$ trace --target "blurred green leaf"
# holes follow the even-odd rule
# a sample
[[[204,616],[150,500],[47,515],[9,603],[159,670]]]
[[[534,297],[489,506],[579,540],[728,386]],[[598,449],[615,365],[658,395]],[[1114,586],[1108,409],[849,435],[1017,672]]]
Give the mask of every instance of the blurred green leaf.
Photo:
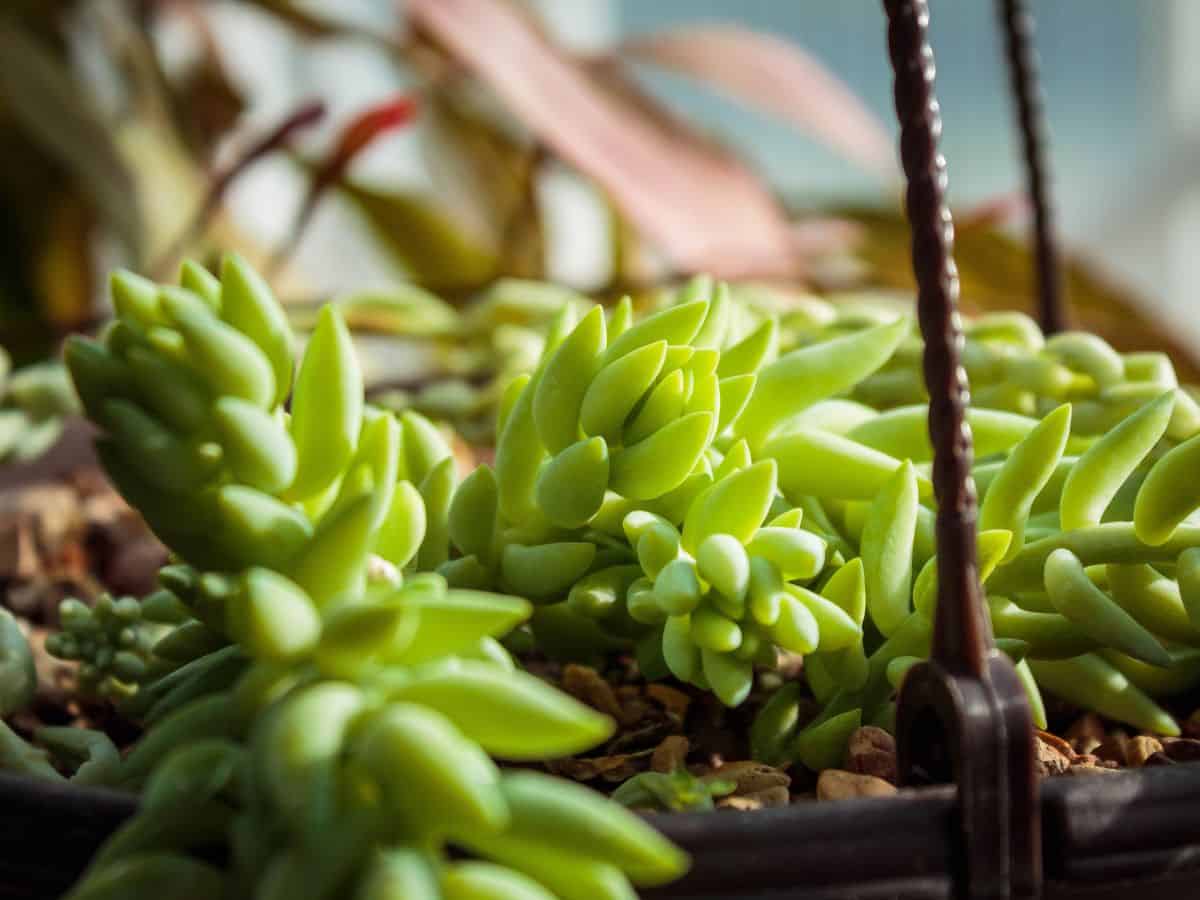
[[[534,193],[539,154],[532,142],[515,137],[500,119],[474,107],[462,93],[444,82],[435,82],[430,89],[426,103],[424,153],[433,185],[442,203],[453,210],[466,227],[497,250],[503,260],[504,274],[535,278],[544,275],[544,245],[538,205]]]
[[[1194,351],[1156,320],[1147,302],[1130,291],[1103,279],[1076,256],[1064,258],[1065,300],[1070,325],[1100,335],[1121,351],[1158,350],[1170,353],[1181,380],[1192,382],[1200,380],[1200,363]],[[1023,237],[1014,238],[992,227],[963,228],[956,236],[955,259],[960,279],[963,310],[970,314],[1010,309],[1024,309],[1034,315],[1032,253]],[[899,211],[857,208],[834,210],[833,215],[861,224],[863,238],[855,253],[869,265],[865,284],[911,292],[915,291],[911,262],[910,235],[907,221]]]
[[[59,160],[79,181],[101,213],[135,256],[139,256],[141,245],[141,220],[134,183],[113,144],[109,130],[85,100],[85,95],[69,70],[37,41],[6,17],[0,19],[0,100],[44,151]]]
[[[460,226],[454,223],[434,198],[411,193],[378,191],[343,181],[339,186],[339,193],[354,204],[390,256],[406,269],[413,280],[434,291],[455,291],[477,287],[486,283],[497,273],[496,254],[471,240]]]

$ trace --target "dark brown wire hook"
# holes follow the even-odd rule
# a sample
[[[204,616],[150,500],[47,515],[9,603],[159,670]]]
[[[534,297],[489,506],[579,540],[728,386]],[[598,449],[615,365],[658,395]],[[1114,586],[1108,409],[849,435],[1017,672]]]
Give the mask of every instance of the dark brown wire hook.
[[[1040,85],[1038,56],[1034,40],[1035,25],[1027,0],[998,0],[998,8],[1005,40],[1007,62],[1016,109],[1026,173],[1028,195],[1032,205],[1038,318],[1045,334],[1053,334],[1067,327],[1062,295],[1063,289],[1049,180],[1048,141],[1043,92]]]
[[[897,712],[897,736],[900,776],[906,783],[920,779],[957,780],[962,840],[959,879],[963,896],[976,900],[999,900],[1036,896],[1041,880],[1040,846],[1031,716],[1023,688],[1011,662],[995,649],[977,570],[976,549],[976,495],[971,475],[972,439],[965,413],[970,393],[960,359],[962,332],[957,308],[959,281],[953,258],[953,223],[945,198],[947,182],[946,163],[939,150],[942,122],[934,90],[935,64],[928,38],[929,11],[926,0],[883,0],[889,18],[888,43],[895,79],[895,105],[900,127],[901,160],[907,181],[906,208],[912,234],[912,260],[918,288],[918,318],[925,343],[924,372],[930,398],[929,425],[934,454],[933,479],[938,502],[936,525],[939,587],[931,659],[912,668],[901,687]]]

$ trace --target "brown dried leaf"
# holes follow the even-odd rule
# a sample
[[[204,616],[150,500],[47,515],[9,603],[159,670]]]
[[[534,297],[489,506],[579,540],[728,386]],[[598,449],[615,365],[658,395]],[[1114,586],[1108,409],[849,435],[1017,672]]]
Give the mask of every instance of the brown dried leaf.
[[[685,719],[692,699],[683,692],[664,684],[658,683],[651,683],[646,686],[645,691],[646,695],[660,704],[666,712],[674,716],[681,722]]]
[[[829,769],[820,773],[817,783],[816,798],[823,801],[888,796],[896,794],[897,788],[888,782],[874,776],[857,774],[841,770]]]
[[[547,767],[551,773],[579,781],[591,781],[598,778],[606,782],[613,783],[623,782],[646,769],[646,761],[653,751],[644,751],[639,753],[583,758],[569,758],[548,763]]]
[[[633,724],[627,721],[627,716],[612,687],[594,668],[576,664],[568,664],[563,670],[561,684],[563,690],[585,703],[600,711],[605,713],[623,724]]]
[[[1056,741],[1046,739],[1055,737],[1038,731],[1035,742],[1035,769],[1040,776],[1048,776],[1062,774],[1071,766],[1074,760],[1074,754],[1064,740],[1061,747]]]
[[[617,93],[603,89],[597,77],[566,59],[511,7],[495,0],[410,0],[407,8],[414,23],[435,37],[447,50],[485,81],[520,120],[555,153],[594,179],[633,222],[681,271],[707,271],[722,277],[794,272],[798,264],[788,223],[781,207],[757,178],[731,156],[663,124]]]
[[[681,72],[741,102],[789,122],[880,178],[892,182],[897,176],[896,155],[890,131],[843,82],[815,58],[802,49],[775,36],[733,25],[705,24],[684,27],[626,41],[618,50],[623,56]]]

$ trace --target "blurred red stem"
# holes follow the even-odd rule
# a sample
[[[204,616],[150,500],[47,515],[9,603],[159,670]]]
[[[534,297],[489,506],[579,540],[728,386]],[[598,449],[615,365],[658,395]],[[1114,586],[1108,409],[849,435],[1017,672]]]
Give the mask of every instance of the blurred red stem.
[[[187,227],[151,269],[156,277],[163,278],[187,247],[201,235],[220,206],[230,185],[253,164],[265,156],[288,145],[296,133],[317,123],[324,117],[326,110],[323,101],[315,100],[301,106],[265,135],[253,143],[228,166],[213,172],[203,203]]]
[[[341,134],[333,151],[311,179],[305,198],[288,237],[274,254],[267,268],[268,277],[276,272],[291,256],[307,228],[321,197],[327,189],[341,181],[353,160],[379,137],[409,123],[416,114],[418,106],[416,98],[403,96],[369,108],[351,121]]]

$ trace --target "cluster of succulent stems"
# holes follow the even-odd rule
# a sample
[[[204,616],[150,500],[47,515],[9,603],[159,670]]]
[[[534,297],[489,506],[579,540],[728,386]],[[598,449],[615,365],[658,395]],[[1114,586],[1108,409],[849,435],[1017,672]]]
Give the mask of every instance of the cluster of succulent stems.
[[[583,751],[608,737],[613,723],[521,669],[505,642],[573,662],[633,653],[645,679],[675,678],[737,707],[785,656],[803,657],[803,680],[783,682],[760,709],[748,738],[756,760],[821,769],[839,763],[851,731],[867,723],[891,727],[894,692],[911,664],[928,655],[938,594],[922,348],[909,313],[882,302],[832,303],[696,278],[638,313],[629,299],[607,309],[545,286],[534,298],[545,324],[523,366],[493,392],[496,458],[460,478],[444,430],[411,409],[396,414],[365,403],[362,372],[339,304],[322,308],[297,368],[289,322],[261,278],[234,256],[217,277],[187,262],[179,286],[163,287],[122,272],[111,281],[116,318],[98,341],[72,340],[65,357],[109,476],[175,555],[154,595],[66,606],[52,652],[81,662],[81,680],[148,730],[124,760],[101,742],[71,750],[86,778],[142,791],[141,813],[99,853],[73,897],[143,896],[187,880],[200,896],[417,898],[619,898],[679,875],[687,861],[646,824],[584,788],[494,762],[530,763]],[[1120,354],[1094,335],[1068,332],[1046,339],[1027,316],[999,313],[968,322],[963,357],[971,382],[980,571],[998,645],[1015,660],[1039,725],[1046,725],[1041,690],[1147,731],[1179,733],[1158,700],[1200,680],[1200,406],[1162,354]],[[42,751],[3,733],[0,761],[58,777]],[[625,785],[615,799],[646,806],[675,783],[667,776]],[[802,720],[806,691],[822,706],[816,719]],[[217,845],[230,864],[218,870],[203,852]],[[686,784],[709,802],[722,785]],[[453,862],[450,846],[480,861]]]

